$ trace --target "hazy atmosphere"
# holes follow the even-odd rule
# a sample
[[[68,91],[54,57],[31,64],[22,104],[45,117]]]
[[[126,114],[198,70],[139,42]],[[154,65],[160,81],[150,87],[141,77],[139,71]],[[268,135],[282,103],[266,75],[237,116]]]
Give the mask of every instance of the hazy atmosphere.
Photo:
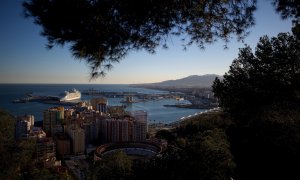
[[[39,35],[41,28],[33,23],[31,18],[23,18],[21,0],[0,1],[0,19],[1,23],[0,32],[0,83],[87,83],[118,84],[139,83],[158,82],[166,80],[182,78],[191,75],[215,74],[222,75],[227,71],[233,59],[237,57],[238,53],[238,48],[244,47],[243,43],[233,39],[228,45],[229,49],[224,50],[225,43],[220,40],[212,45],[207,45],[205,50],[201,50],[193,45],[184,52],[178,37],[171,37],[168,41],[169,49],[165,50],[160,47],[155,54],[150,54],[144,51],[132,52],[113,67],[104,78],[100,78],[90,81],[89,66],[83,62],[74,59],[68,49],[68,44],[63,47],[57,46],[50,50],[45,49],[46,39]],[[258,8],[255,12],[256,25],[249,29],[250,35],[245,39],[244,43],[249,44],[253,49],[258,41],[259,37],[265,35],[274,36],[281,32],[285,32],[290,31],[291,21],[281,20],[279,15],[275,13],[274,8],[269,1],[258,1]]]

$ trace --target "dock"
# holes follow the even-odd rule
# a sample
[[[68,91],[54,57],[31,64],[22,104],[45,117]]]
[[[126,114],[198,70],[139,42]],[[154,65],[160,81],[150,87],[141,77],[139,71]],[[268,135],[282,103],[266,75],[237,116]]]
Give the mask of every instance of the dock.
[[[78,104],[78,102],[66,101],[60,101],[60,98],[55,96],[36,96],[30,95],[29,97],[28,95],[24,98],[20,99],[16,99],[11,102],[14,103],[20,103],[33,102],[37,102],[46,104],[50,104],[64,106],[73,106],[77,104]]]

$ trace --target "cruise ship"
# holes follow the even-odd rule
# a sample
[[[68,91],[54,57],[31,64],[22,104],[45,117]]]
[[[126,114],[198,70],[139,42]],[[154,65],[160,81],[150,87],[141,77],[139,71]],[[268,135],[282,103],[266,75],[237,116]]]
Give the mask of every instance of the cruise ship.
[[[73,89],[69,91],[65,91],[62,95],[60,99],[60,101],[65,101],[76,100],[81,98],[81,92],[75,89]]]

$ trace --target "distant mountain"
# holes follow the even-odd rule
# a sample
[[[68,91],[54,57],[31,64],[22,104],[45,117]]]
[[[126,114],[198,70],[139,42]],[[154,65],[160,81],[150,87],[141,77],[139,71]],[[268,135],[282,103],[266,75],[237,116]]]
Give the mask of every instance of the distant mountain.
[[[221,78],[223,77],[215,74],[208,74],[206,75],[200,75],[202,76],[197,75],[193,75],[183,78],[175,80],[169,80],[161,82],[156,83],[142,84],[144,86],[152,86],[171,87],[211,87],[216,77]]]

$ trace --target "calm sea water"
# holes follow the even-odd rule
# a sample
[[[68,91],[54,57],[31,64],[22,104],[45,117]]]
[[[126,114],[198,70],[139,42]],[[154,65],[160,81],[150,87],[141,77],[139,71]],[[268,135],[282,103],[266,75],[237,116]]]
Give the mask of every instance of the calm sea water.
[[[55,105],[39,103],[38,102],[16,103],[12,103],[12,100],[22,98],[24,97],[26,93],[30,92],[36,95],[49,95],[56,96],[67,90],[74,88],[82,91],[93,88],[93,89],[105,92],[136,92],[148,94],[154,94],[165,93],[167,92],[156,90],[146,89],[142,88],[130,87],[127,85],[116,85],[94,84],[66,84],[68,85],[62,84],[0,84],[0,108],[8,111],[12,114],[16,116],[27,114],[31,114],[35,116],[35,121],[42,121],[42,112],[46,109]],[[165,99],[161,100],[133,103],[126,106],[128,111],[137,110],[144,110],[148,112],[148,119],[149,123],[170,123],[178,120],[182,117],[185,117],[200,112],[205,111],[198,109],[188,109],[172,107],[165,107],[162,105],[169,104],[175,104],[177,100],[173,99]],[[108,104],[112,106],[117,105],[122,105],[120,101],[124,100],[120,98],[108,98]],[[82,95],[81,100],[90,100],[93,96]]]

